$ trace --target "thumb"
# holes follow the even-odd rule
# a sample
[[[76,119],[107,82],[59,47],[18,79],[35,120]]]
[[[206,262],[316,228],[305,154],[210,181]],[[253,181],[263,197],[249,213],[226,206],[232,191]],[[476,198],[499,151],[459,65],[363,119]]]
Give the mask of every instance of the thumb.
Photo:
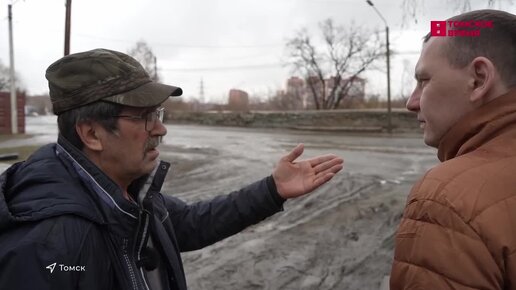
[[[296,159],[303,153],[304,149],[304,144],[302,143],[300,143],[290,152],[282,158],[284,160],[288,162],[292,162]]]

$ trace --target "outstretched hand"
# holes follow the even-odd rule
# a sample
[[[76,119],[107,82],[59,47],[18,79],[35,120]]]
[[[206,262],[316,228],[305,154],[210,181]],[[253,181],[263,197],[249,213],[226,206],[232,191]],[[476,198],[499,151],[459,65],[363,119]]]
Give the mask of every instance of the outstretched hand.
[[[332,154],[318,156],[307,160],[294,162],[304,151],[304,144],[299,144],[289,153],[281,158],[274,170],[272,175],[276,185],[279,195],[285,199],[297,197],[309,193],[330,180],[333,176],[343,168],[343,159]]]

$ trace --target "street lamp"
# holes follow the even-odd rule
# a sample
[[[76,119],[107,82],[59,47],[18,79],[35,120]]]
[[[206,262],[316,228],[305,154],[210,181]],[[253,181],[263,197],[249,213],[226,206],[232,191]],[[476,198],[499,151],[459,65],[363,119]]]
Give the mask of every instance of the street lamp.
[[[389,37],[389,28],[386,20],[385,19],[370,0],[366,0],[367,4],[371,6],[376,12],[383,21],[385,25],[386,37],[386,49],[387,71],[387,110],[388,108],[387,115],[387,128],[388,134],[392,132],[391,109],[391,101],[390,78],[390,60]]]
[[[72,0],[66,0],[66,5],[65,3],[66,8],[65,13],[65,35],[64,52],[64,56],[66,56],[70,54],[70,41],[71,21],[71,10]]]
[[[17,117],[18,119],[17,108],[17,98],[15,80],[14,56],[13,40],[12,17],[12,4],[8,4],[8,12],[9,34],[9,43],[10,65],[10,96],[11,118],[11,134],[18,134],[18,124]]]

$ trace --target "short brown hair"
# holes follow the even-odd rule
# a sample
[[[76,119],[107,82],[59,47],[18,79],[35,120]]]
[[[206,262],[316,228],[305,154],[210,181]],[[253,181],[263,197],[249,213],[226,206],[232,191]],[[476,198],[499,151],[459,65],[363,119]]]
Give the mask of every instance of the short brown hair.
[[[516,15],[503,11],[486,9],[473,11],[461,14],[448,19],[447,21],[491,21],[493,25],[492,28],[480,28],[480,35],[468,37],[465,36],[447,37],[446,45],[442,51],[445,55],[452,66],[462,68],[469,64],[475,58],[481,56],[485,57],[492,61],[499,73],[503,81],[509,88],[516,86]],[[431,35],[427,34],[424,38],[424,43],[430,39]],[[461,27],[460,30],[468,30]]]

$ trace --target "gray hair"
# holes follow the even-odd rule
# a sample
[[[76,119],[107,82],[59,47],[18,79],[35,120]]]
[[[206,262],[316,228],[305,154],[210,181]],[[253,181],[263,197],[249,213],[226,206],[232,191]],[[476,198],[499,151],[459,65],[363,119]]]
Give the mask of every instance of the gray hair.
[[[90,104],[66,111],[58,115],[58,120],[57,120],[59,132],[62,136],[78,149],[82,151],[84,145],[76,130],[76,125],[86,122],[98,122],[103,128],[112,133],[114,133],[118,130],[117,121],[113,116],[119,115],[124,106],[113,103],[101,101],[98,101]]]

